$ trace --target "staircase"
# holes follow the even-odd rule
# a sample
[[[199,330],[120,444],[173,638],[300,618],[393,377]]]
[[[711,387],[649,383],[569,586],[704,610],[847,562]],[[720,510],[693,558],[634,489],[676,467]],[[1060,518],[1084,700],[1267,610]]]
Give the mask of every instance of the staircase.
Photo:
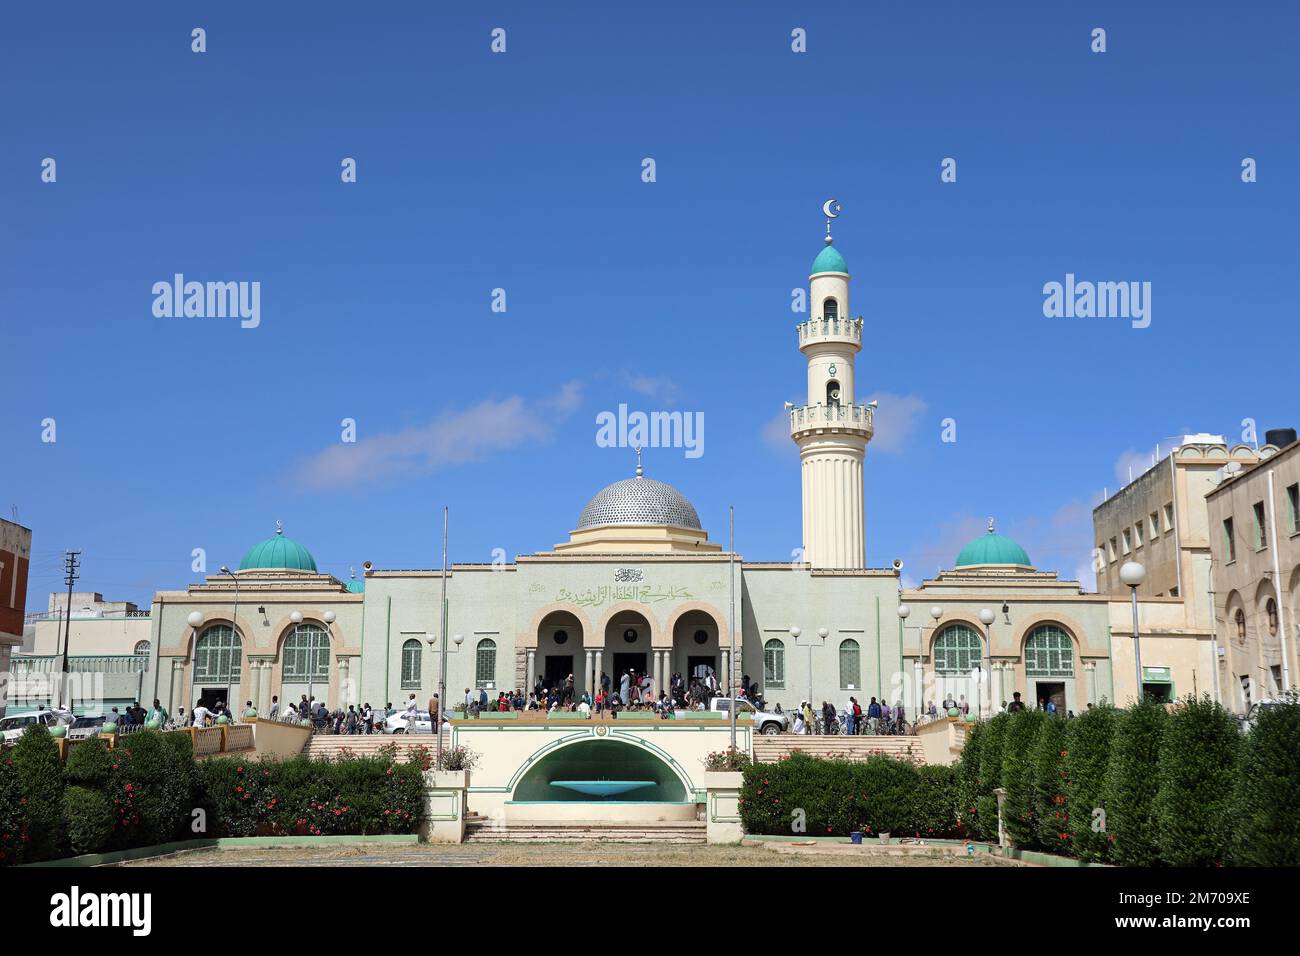
[[[598,822],[593,823],[529,821],[493,825],[491,821],[471,814],[467,817],[465,843],[505,842],[514,843],[611,843],[704,844],[706,840],[706,824],[704,820],[693,821],[620,823]]]
[[[308,741],[301,753],[312,758],[338,758],[345,750],[356,756],[374,756],[384,747],[396,746],[398,759],[403,759],[414,749],[423,747],[432,753],[436,748],[436,740],[432,734],[402,735],[337,735],[315,734]],[[451,746],[450,731],[444,731],[443,740],[444,749]]]
[[[753,755],[756,762],[770,763],[786,757],[796,751],[815,757],[844,759],[861,761],[878,754],[912,761],[917,764],[924,764],[924,754],[918,738],[913,736],[852,736],[832,735],[828,736],[781,734],[772,736],[756,736],[753,741]]]

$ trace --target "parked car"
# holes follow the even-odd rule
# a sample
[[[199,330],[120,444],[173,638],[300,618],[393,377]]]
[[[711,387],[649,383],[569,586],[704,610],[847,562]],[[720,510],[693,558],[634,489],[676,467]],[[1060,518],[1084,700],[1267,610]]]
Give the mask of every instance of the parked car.
[[[418,711],[416,717],[413,728],[408,729],[408,719],[405,712],[398,712],[385,719],[383,727],[383,733],[390,734],[403,734],[407,733],[432,735],[432,725],[429,712],[425,711]]]
[[[58,723],[68,724],[68,719],[63,715],[47,710],[7,716],[0,720],[0,736],[5,744],[11,744],[16,742],[28,726],[38,723],[48,728]]]
[[[106,720],[105,715],[77,716],[67,731],[67,739],[82,739],[97,736]]]
[[[790,718],[786,715],[757,710],[751,702],[743,700],[737,700],[737,715],[748,714],[753,717],[754,727],[758,733],[766,735],[775,735],[788,730]],[[729,713],[732,700],[719,697],[712,700],[710,710]]]

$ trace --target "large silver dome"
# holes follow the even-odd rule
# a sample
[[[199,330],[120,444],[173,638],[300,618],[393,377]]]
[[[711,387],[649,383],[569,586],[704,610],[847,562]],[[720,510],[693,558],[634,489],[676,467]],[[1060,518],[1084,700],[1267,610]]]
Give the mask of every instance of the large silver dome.
[[[595,495],[583,509],[577,526],[577,530],[606,525],[643,525],[670,526],[696,530],[702,529],[697,513],[689,501],[672,486],[643,476],[639,476],[610,484]]]

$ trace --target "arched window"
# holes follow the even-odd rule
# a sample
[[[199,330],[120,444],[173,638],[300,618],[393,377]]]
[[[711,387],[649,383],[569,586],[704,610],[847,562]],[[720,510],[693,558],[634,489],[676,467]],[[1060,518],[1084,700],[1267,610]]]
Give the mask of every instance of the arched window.
[[[1244,611],[1239,607],[1235,614],[1235,619],[1237,638],[1239,642],[1244,643],[1246,639],[1246,621]]]
[[[1268,632],[1270,636],[1276,636],[1278,632],[1278,620],[1277,607],[1275,601],[1271,598],[1267,601],[1266,608]]]
[[[491,639],[484,639],[479,642],[476,651],[475,676],[476,687],[484,688],[494,684],[495,680],[496,654],[496,643]]]
[[[229,625],[215,625],[206,629],[198,638],[195,647],[195,681],[223,684],[234,684],[239,682],[241,668],[242,650],[241,641]]]
[[[143,640],[136,643],[133,652],[135,655],[146,656],[150,653],[151,647],[151,642],[148,640]]]
[[[414,638],[406,640],[403,644],[401,659],[401,690],[418,690],[421,686],[421,674],[422,648],[419,640]]]
[[[783,688],[785,681],[785,651],[783,642],[778,639],[771,639],[764,644],[764,682],[766,688]]]
[[[312,623],[305,623],[294,628],[284,642],[282,653],[283,663],[283,681],[327,681],[329,677],[330,648],[328,635],[322,626]]]
[[[934,644],[933,656],[935,672],[942,676],[959,676],[966,675],[980,665],[982,654],[982,643],[979,635],[970,626],[954,622],[943,629]]]
[[[839,646],[839,661],[840,687],[845,689],[858,688],[860,684],[860,650],[858,642],[852,639],[846,639]]]
[[[834,320],[838,318],[838,301],[834,298],[827,298],[823,304],[823,315],[825,319]]]
[[[1032,631],[1025,646],[1026,677],[1074,677],[1074,662],[1073,645],[1070,637],[1061,627],[1054,625],[1040,625]]]

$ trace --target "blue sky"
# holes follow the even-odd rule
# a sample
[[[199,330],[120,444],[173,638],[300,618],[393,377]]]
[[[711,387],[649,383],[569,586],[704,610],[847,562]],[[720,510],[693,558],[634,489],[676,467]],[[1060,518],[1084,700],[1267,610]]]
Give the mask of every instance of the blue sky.
[[[1166,13],[1125,4],[934,3],[711,4],[507,4],[182,2],[7,4],[0,11],[0,288],[3,292],[0,512],[35,529],[30,608],[61,584],[61,549],[83,549],[83,587],[137,602],[192,581],[191,549],[203,547],[213,570],[272,532],[277,518],[336,575],[369,558],[381,567],[435,567],[442,505],[451,506],[453,561],[542,550],[565,538],[587,498],[634,468],[632,452],[595,446],[595,415],[618,407],[705,413],[705,455],[650,450],[646,473],[680,487],[717,540],[735,504],[738,550],[748,559],[787,560],[800,542],[799,467],[794,443],[769,438],[784,400],[802,401],[805,380],[789,300],[821,246],[823,200],[842,200],[835,238],[853,273],[852,311],[865,317],[870,342],[858,360],[858,398],[879,396],[880,433],[866,458],[868,564],[903,558],[913,578],[934,573],[993,514],[1041,566],[1074,575],[1089,562],[1091,508],[1132,459],[1185,430],[1238,435],[1247,416],[1264,428],[1298,423],[1281,332],[1295,321],[1298,143],[1294,52],[1300,17],[1294,4],[1179,4]],[[230,319],[155,318],[151,287],[180,271],[189,279],[261,282],[261,326],[249,330]],[[1069,273],[1096,281],[1151,281],[1153,322],[1044,317],[1042,286]],[[341,419],[355,418],[359,442],[340,447]],[[358,183],[340,182],[341,158],[357,159]],[[1242,158],[1258,160],[1258,183],[1241,183]],[[490,53],[490,30],[506,29],[507,53]],[[939,182],[944,157],[957,159],[957,183]],[[208,52],[190,52],[193,27],[206,28]],[[1092,28],[1107,29],[1107,52],[1090,52]],[[957,419],[957,442],[940,442],[940,421]],[[57,159],[57,183],[40,182],[43,158]],[[808,53],[791,52],[792,29],[806,29]],[[641,182],[642,158],[656,159],[657,182]],[[506,289],[507,312],[490,311],[492,289]],[[57,421],[57,442],[40,441],[44,418]]]

